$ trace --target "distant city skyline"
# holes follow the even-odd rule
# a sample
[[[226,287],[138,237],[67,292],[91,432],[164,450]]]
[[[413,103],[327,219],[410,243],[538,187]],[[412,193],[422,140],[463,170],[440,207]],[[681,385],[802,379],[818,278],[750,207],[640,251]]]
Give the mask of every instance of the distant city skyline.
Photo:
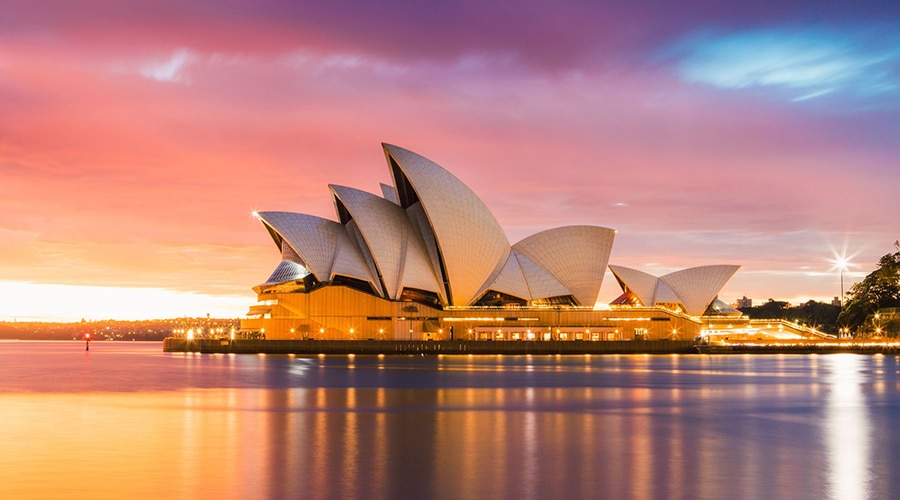
[[[740,6],[697,0],[676,5],[659,1],[618,4],[537,1],[480,3],[467,0],[430,4],[349,2],[315,5],[287,1],[183,2],[138,0],[126,3],[0,0],[0,273],[0,320],[143,319],[188,316],[240,317],[256,299],[251,287],[263,282],[280,258],[251,211],[286,210],[334,218],[327,183],[349,185],[375,193],[391,179],[379,143],[389,142],[420,151],[455,174],[485,202],[514,242],[551,227],[588,223],[618,230],[609,262],[656,275],[709,263],[741,265],[719,296],[723,300],[830,301],[841,293],[841,261],[844,291],[871,271],[900,237],[900,170],[900,7],[886,2],[838,3],[762,1]],[[621,291],[608,271],[598,301],[611,302]]]

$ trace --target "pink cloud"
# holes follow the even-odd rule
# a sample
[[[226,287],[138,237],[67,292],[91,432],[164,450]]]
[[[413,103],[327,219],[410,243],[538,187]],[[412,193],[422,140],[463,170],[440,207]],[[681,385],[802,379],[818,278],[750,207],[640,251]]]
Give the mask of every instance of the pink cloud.
[[[448,25],[420,24],[410,31],[396,31],[406,19],[348,18],[346,24],[315,24],[326,13],[313,11],[308,18],[283,5],[255,14],[240,6],[206,16],[180,5],[151,2],[138,7],[75,11],[66,2],[41,13],[30,2],[19,5],[17,25],[0,36],[0,233],[9,243],[0,247],[0,275],[7,279],[68,283],[141,285],[203,291],[248,289],[262,280],[278,259],[266,234],[248,214],[252,210],[288,210],[333,217],[328,182],[378,192],[378,183],[391,181],[378,142],[385,141],[413,149],[450,169],[486,201],[514,241],[546,228],[585,222],[619,229],[612,261],[639,268],[651,263],[670,269],[722,262],[744,264],[728,294],[833,296],[824,241],[850,235],[854,246],[866,249],[859,261],[875,262],[898,236],[894,219],[900,207],[892,189],[898,146],[890,138],[891,119],[821,114],[754,95],[709,90],[680,82],[664,67],[603,58],[617,48],[593,49],[599,45],[649,36],[627,26],[597,35],[583,27],[555,38],[580,8],[571,6],[541,23],[511,27],[512,40],[487,32],[510,8],[487,12],[481,21],[471,21],[473,5],[454,6]],[[523,40],[532,25],[547,42],[546,53]],[[571,47],[578,54],[558,64],[537,64]],[[440,32],[471,24],[474,34],[462,34],[457,43]]]

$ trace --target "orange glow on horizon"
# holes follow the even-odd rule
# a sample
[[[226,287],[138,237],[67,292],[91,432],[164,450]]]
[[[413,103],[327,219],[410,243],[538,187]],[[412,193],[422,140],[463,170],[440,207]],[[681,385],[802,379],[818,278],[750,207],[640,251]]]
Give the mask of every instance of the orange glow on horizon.
[[[94,286],[60,285],[10,282],[0,282],[0,296],[5,297],[0,303],[0,321],[47,321],[74,322],[82,319],[95,320],[106,319],[135,320],[206,316],[208,312],[212,317],[227,318],[241,317],[246,313],[248,305],[253,303],[252,292],[246,296],[216,296],[153,288],[100,287]]]

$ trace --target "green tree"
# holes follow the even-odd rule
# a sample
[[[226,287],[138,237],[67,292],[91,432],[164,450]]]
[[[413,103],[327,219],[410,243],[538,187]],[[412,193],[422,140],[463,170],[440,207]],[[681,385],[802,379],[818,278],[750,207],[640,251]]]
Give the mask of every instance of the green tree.
[[[796,315],[793,320],[807,324],[827,333],[837,334],[837,320],[841,307],[830,304],[810,300],[796,308]]]
[[[756,307],[742,308],[741,311],[752,319],[783,319],[812,326],[827,333],[838,333],[836,323],[840,307],[811,300],[792,308],[788,302],[771,300]]]
[[[854,284],[847,293],[844,308],[838,318],[839,325],[847,327],[855,331],[864,324],[867,318],[880,308],[893,307],[900,307],[900,251],[884,255],[879,261],[877,269],[870,273],[861,281]]]
[[[758,306],[740,309],[742,312],[746,314],[752,319],[782,319],[786,317],[785,311],[790,307],[787,301],[776,301],[769,298],[769,301]]]

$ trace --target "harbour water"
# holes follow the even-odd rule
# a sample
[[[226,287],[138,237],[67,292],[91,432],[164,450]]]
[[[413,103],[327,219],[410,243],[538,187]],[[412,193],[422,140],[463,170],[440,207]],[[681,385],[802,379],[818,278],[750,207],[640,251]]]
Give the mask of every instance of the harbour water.
[[[890,498],[900,496],[900,445],[900,356],[845,354],[815,355],[315,356],[164,353],[160,343],[95,342],[87,352],[81,342],[0,342],[0,498],[514,498]]]

